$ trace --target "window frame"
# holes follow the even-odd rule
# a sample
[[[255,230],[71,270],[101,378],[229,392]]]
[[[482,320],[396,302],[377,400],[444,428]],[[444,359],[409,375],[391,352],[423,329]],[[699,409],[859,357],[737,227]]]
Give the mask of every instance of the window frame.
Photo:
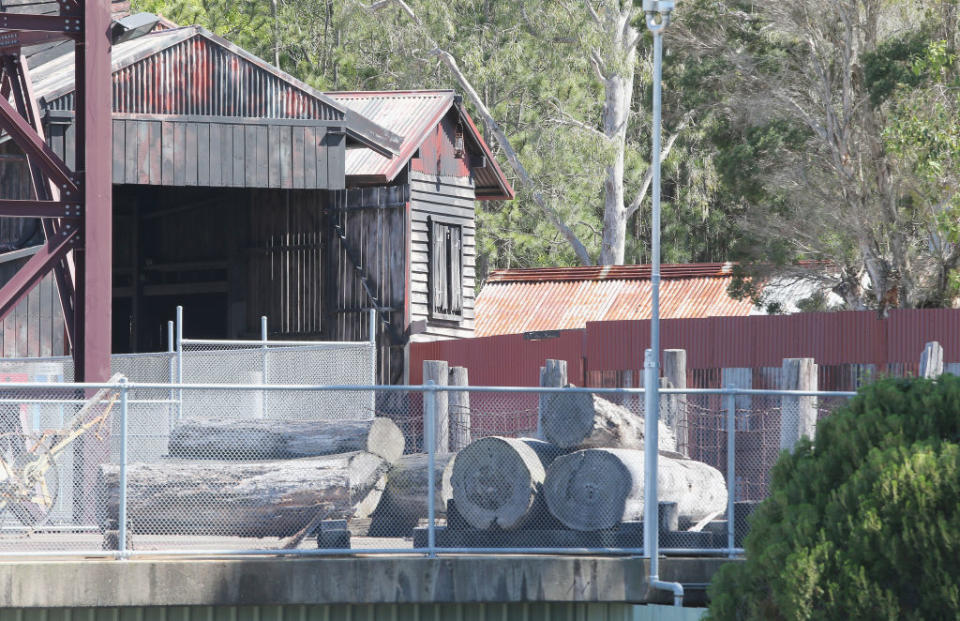
[[[463,243],[463,223],[455,218],[430,215],[427,221],[428,227],[428,255],[429,259],[428,298],[429,314],[432,319],[457,322],[461,322],[464,318],[463,271],[464,256]],[[459,266],[459,282],[456,289],[459,293],[460,307],[459,312],[450,312],[438,307],[435,293],[437,275],[436,264],[436,232],[438,227],[448,229],[456,229],[459,233],[459,252],[456,258]],[[447,282],[445,306],[449,309],[454,306],[454,289],[451,275],[452,255],[452,250],[448,241],[444,246],[446,268],[445,273]]]

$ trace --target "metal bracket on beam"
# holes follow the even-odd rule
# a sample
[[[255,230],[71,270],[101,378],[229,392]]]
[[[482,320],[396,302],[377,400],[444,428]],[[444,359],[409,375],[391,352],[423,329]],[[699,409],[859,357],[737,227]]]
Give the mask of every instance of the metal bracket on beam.
[[[47,32],[66,33],[74,35],[79,35],[82,29],[82,19],[77,17],[57,15],[19,14],[9,13],[0,13],[0,28],[5,29]]]
[[[76,219],[81,217],[81,209],[79,204],[59,201],[37,200],[5,200],[0,200],[0,218],[11,217],[21,218],[26,217]]]

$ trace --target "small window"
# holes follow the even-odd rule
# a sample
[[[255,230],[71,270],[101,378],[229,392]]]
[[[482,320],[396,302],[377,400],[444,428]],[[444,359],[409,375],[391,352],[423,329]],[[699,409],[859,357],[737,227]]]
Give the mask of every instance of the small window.
[[[455,320],[459,321],[462,317],[463,299],[462,272],[462,230],[461,226],[431,219],[430,224],[431,272],[430,276],[431,296],[431,315],[436,318]]]

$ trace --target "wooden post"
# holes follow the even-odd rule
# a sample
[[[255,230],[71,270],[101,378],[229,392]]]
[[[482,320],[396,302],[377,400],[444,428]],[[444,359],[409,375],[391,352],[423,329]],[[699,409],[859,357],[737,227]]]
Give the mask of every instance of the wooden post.
[[[449,453],[449,440],[450,436],[449,427],[448,400],[448,393],[439,391],[436,393],[435,408],[435,439],[436,443],[434,449],[436,455],[445,455]],[[425,360],[423,364],[423,380],[425,384],[431,379],[437,386],[447,386],[449,377],[448,363],[445,361]]]
[[[545,366],[540,368],[540,387],[563,387],[567,386],[567,362],[564,360],[549,359],[545,361]],[[550,401],[545,399],[541,393],[538,403],[538,412],[537,435],[537,439],[544,439],[542,421],[544,405]]]
[[[470,393],[466,391],[449,393],[450,433],[450,451],[457,452],[466,447],[471,441]],[[449,386],[469,386],[467,367],[457,367],[449,368]]]
[[[803,436],[814,439],[817,419],[816,397],[782,396],[781,401],[781,450],[792,450],[799,438]],[[817,391],[817,366],[812,358],[783,359],[782,370],[782,390]]]
[[[927,342],[921,356],[918,376],[927,379],[934,379],[940,376],[943,372],[943,349],[938,341]]]
[[[723,388],[731,388],[752,389],[753,370],[750,368],[723,368],[721,371],[721,384]],[[753,401],[751,395],[737,395],[735,399],[735,410],[739,412],[748,412],[748,416],[741,416],[736,430],[749,430],[751,427],[751,417],[753,406]],[[759,404],[761,409],[768,404]]]
[[[687,399],[686,395],[665,395],[665,401],[661,401],[661,407],[667,416],[665,422],[674,432],[677,444],[676,451],[685,456],[689,456],[688,435]],[[665,349],[663,353],[663,375],[671,388],[683,389],[687,388],[687,360],[686,349]]]

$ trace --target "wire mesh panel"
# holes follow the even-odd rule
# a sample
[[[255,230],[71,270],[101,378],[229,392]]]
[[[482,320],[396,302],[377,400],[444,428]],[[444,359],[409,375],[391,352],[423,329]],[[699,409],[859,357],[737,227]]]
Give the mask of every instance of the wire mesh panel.
[[[110,449],[112,420],[118,413],[116,393],[110,390],[82,391],[68,385],[28,389],[0,387],[0,553],[17,553],[46,551],[99,550],[103,537],[97,525],[97,517],[101,505],[97,492],[101,469],[112,464]]]
[[[269,384],[338,385],[373,385],[372,366],[376,351],[370,343],[321,343],[309,346],[286,346],[274,342],[266,346],[207,341],[203,342],[185,342],[182,357],[183,382],[201,384]],[[266,392],[249,391],[227,395],[216,392],[191,391],[184,394],[179,418],[202,417],[310,419],[328,419],[373,418],[375,407],[370,395],[337,391],[322,391],[273,395]]]
[[[68,384],[17,385],[46,373],[59,379],[60,366],[9,372],[7,386],[0,385],[0,553],[105,551],[123,553],[281,550],[350,553],[587,550],[612,554],[637,554],[644,542],[646,427],[642,392],[626,390],[548,389],[543,390],[403,387],[317,386],[301,351],[282,349],[274,368],[302,377],[302,387],[171,384],[146,388],[136,382],[82,390]],[[766,390],[734,395],[720,392],[661,395],[662,419],[658,425],[658,514],[651,520],[664,550],[701,554],[726,554],[732,530],[734,547],[740,547],[749,528],[748,515],[770,492],[770,472],[787,438],[809,413],[840,403],[846,397],[802,397]],[[158,355],[153,359],[115,359],[115,368],[145,375],[169,373],[170,356]],[[255,415],[265,401],[270,416]]]

